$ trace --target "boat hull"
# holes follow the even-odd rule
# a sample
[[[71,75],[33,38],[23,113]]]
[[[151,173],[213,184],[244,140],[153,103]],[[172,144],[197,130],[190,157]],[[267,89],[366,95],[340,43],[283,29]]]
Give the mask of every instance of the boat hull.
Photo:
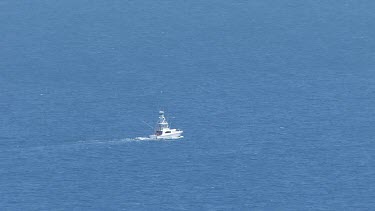
[[[152,139],[173,139],[180,138],[184,137],[180,135],[182,135],[183,131],[177,131],[170,134],[156,135],[150,135],[149,137]]]

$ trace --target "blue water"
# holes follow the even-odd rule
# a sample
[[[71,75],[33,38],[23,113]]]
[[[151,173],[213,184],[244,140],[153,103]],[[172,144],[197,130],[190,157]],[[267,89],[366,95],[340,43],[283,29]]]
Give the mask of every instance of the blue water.
[[[0,210],[375,210],[375,2],[371,0],[306,0],[273,1],[269,0],[233,1],[224,0],[190,1],[98,1],[78,0],[50,1],[2,0],[0,7]],[[134,141],[134,137],[150,135],[151,129],[140,121],[155,122],[161,105],[165,109],[174,127],[183,128],[185,138],[171,141]]]

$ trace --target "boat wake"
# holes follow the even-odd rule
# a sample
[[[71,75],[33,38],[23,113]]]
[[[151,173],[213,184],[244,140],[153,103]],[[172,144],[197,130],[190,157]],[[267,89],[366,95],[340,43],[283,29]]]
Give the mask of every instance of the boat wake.
[[[183,137],[167,139],[163,139],[157,138],[159,139],[154,139],[147,137],[136,137],[134,138],[124,138],[120,139],[104,140],[92,140],[80,141],[75,144],[76,146],[85,147],[83,146],[96,145],[118,145],[130,143],[136,143],[156,141],[161,142],[168,141],[172,141]]]
[[[27,146],[18,146],[12,147],[5,149],[0,149],[0,154],[6,152],[36,152],[54,150],[62,150],[83,149],[87,149],[91,146],[103,146],[110,147],[116,145],[129,144],[134,143],[157,142],[162,142],[173,141],[177,139],[183,138],[182,136],[177,138],[161,139],[162,138],[155,139],[147,137],[124,138],[120,139],[96,140],[98,139],[92,140],[83,140],[74,142],[70,142],[55,144]]]
[[[169,141],[183,138],[183,136],[179,136],[179,137],[162,138],[158,138],[142,137],[137,137],[132,140],[139,141]]]
[[[164,139],[158,138],[158,139],[146,137],[125,138],[120,139],[104,140],[94,140],[84,141],[80,141],[79,144],[88,145],[107,144],[111,145],[124,144],[122,143],[136,142],[155,141],[171,141],[182,138],[184,137],[182,136],[177,138],[172,138]]]
[[[131,142],[135,142],[150,141],[171,141],[183,138],[183,136],[179,136],[181,137],[160,138],[141,137],[129,138],[116,139],[108,140],[99,140],[81,141],[78,143],[82,144],[119,144]]]

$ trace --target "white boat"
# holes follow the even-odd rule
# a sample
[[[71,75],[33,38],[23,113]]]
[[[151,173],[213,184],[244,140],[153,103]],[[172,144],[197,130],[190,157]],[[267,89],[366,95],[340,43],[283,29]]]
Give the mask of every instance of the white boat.
[[[183,131],[179,129],[173,129],[169,128],[169,125],[164,115],[164,111],[159,111],[159,119],[156,125],[154,130],[154,134],[149,136],[152,139],[171,139],[182,138],[181,133],[182,135]]]

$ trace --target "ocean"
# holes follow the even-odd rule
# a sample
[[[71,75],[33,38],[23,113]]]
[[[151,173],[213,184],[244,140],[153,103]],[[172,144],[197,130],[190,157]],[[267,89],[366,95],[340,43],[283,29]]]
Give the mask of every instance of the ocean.
[[[375,210],[375,1],[334,0],[278,1],[265,0],[149,1],[113,0],[18,1],[2,0],[0,7],[0,210]],[[160,109],[164,109],[172,127],[184,130],[184,139],[157,141],[139,141],[134,138],[149,135],[153,132],[144,122],[154,125]]]

